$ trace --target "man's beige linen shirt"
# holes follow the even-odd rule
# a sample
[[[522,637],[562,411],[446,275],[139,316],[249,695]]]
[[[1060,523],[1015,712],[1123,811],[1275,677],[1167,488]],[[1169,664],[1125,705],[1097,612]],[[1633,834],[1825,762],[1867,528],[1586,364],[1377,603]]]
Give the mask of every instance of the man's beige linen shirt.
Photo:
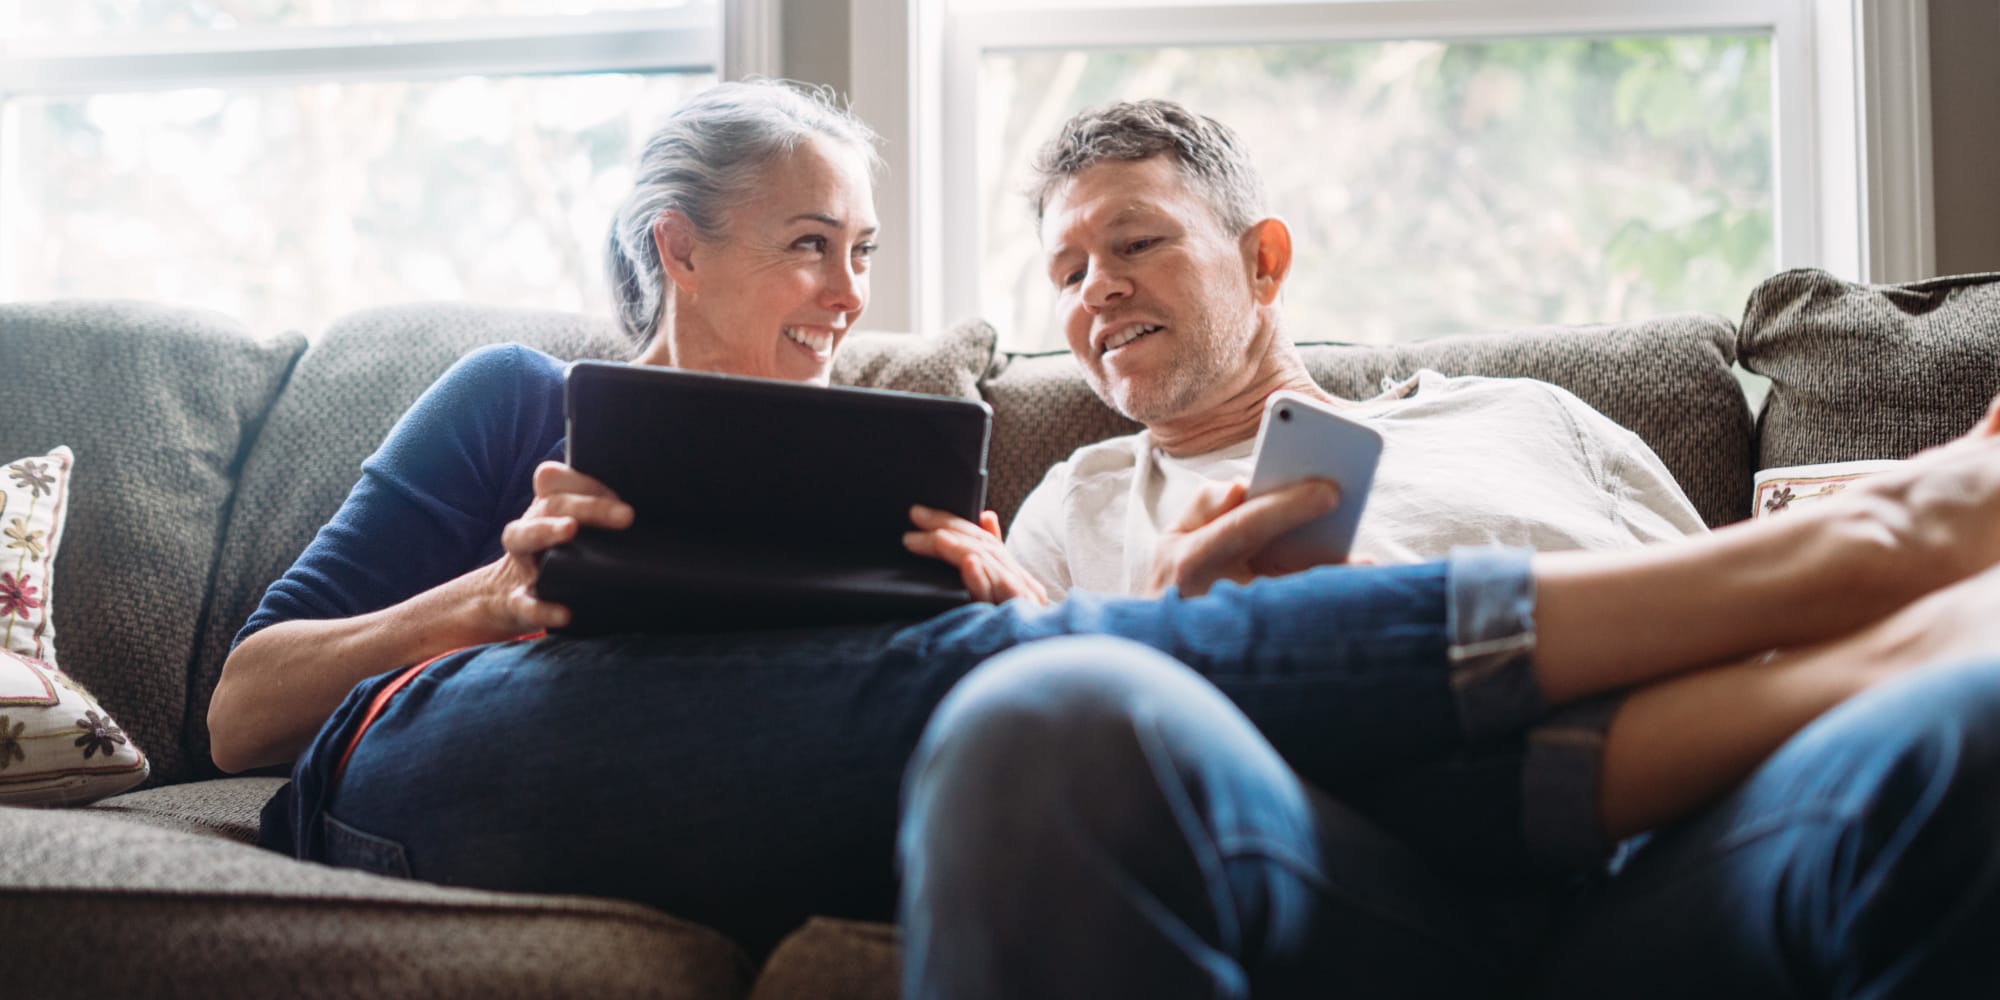
[[[1378,429],[1386,440],[1382,460],[1359,527],[1354,553],[1387,564],[1439,558],[1458,545],[1502,544],[1542,550],[1629,548],[1707,530],[1702,520],[1664,465],[1643,441],[1561,388],[1537,380],[1446,376],[1427,370],[1346,412]],[[1198,457],[1174,458],[1157,449],[1146,431],[1085,446],[1051,470],[1018,511],[1007,542],[1010,552],[1058,598],[1072,589],[1134,594],[1146,588],[1159,532],[1179,521],[1198,489],[1209,481],[1250,476],[1253,442],[1248,440]]]

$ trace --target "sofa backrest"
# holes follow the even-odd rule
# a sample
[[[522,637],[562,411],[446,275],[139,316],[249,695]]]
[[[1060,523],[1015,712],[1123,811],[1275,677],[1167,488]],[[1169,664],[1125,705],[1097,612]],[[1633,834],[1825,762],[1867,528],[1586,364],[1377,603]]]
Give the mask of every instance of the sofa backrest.
[[[1685,314],[1620,325],[1539,328],[1444,338],[1397,346],[1301,344],[1308,371],[1328,391],[1346,398],[1366,398],[1426,367],[1445,374],[1536,378],[1564,387],[1644,439],[1661,457],[1711,527],[1747,516],[1753,453],[1752,418],[1730,366],[1735,356],[1735,329],[1720,315]],[[1084,443],[1140,429],[1096,399],[1067,353],[1002,356],[981,389],[996,411],[990,503],[1007,523],[1047,468]]]
[[[133,302],[82,301],[0,305],[0,464],[67,444],[76,454],[68,518],[50,589],[58,665],[90,689],[152,762],[154,782],[177,781],[190,773],[180,747],[195,640],[212,613],[208,599],[224,525],[246,449],[305,344],[296,333],[257,341],[238,323],[216,313]]]

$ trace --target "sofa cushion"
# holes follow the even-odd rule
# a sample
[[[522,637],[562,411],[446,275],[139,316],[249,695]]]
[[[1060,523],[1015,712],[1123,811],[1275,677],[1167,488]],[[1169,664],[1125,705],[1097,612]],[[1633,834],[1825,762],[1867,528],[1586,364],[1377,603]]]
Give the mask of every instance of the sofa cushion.
[[[816,917],[785,938],[768,957],[750,993],[750,1000],[892,1000],[900,995],[900,950],[898,930],[894,925]]]
[[[212,779],[133,791],[97,802],[87,807],[91,814],[113,816],[164,829],[204,835],[251,845],[257,843],[262,809],[288,779],[267,776]]]
[[[1743,366],[1773,380],[1760,422],[1758,469],[1865,459],[1898,459],[1961,434],[1973,425],[2000,387],[2000,273],[1938,278],[1898,285],[1858,285],[1817,270],[1793,270],[1767,279],[1752,292],[1739,336]]]
[[[1385,379],[1398,381],[1425,367],[1445,374],[1537,378],[1562,386],[1645,440],[1660,456],[1710,526],[1748,517],[1752,445],[1751,416],[1730,366],[1735,354],[1735,330],[1726,318],[1688,314],[1612,326],[1548,327],[1435,339],[1397,346],[1303,344],[1300,349],[1311,375],[1332,393],[1349,398],[1365,398],[1379,392]],[[981,389],[997,413],[991,505],[1008,523],[1046,468],[1086,442],[1139,429],[1104,405],[1091,392],[1067,353],[1004,357]]]
[[[489,998],[567,996],[728,998],[742,996],[750,976],[741,950],[712,931],[634,904],[583,898],[492,893],[446,888],[305,863],[221,838],[165,829],[95,809],[56,812],[0,807],[0,938],[9,944],[5,985],[9,996],[139,996],[159,993],[162,970],[171,970],[173,994],[220,998],[402,996]],[[197,785],[155,790],[167,796]]]
[[[212,773],[205,710],[234,636],[258,604],[268,584],[285,571],[358,480],[360,464],[417,396],[462,354],[486,344],[519,342],[564,359],[630,357],[633,346],[607,321],[569,313],[451,304],[431,304],[370,310],[344,317],[308,349],[247,460],[214,587],[214,612],[202,635],[188,707],[186,753]],[[977,398],[975,384],[992,357],[992,330],[974,323],[937,338],[895,334],[855,334],[843,346],[834,372],[838,382]]]
[[[9,388],[0,394],[0,456],[10,459],[67,444],[77,455],[73,491],[61,558],[60,598],[54,613],[63,670],[90,689],[151,758],[155,780],[175,781],[184,774],[178,739],[188,704],[188,670],[203,619],[223,523],[245,449],[304,343],[296,334],[254,341],[240,325],[218,314],[146,304],[98,301],[0,305],[0,371],[8,372]]]

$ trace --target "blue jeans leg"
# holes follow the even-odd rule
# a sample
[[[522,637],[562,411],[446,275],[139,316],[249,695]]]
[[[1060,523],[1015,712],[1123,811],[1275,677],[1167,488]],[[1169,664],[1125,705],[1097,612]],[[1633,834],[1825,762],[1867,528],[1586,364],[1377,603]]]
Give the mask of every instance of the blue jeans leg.
[[[1506,993],[1535,953],[1508,941],[1541,926],[1540,894],[1483,897],[1454,884],[1368,818],[1300,778],[1243,714],[1212,685],[1161,653],[1117,638],[1067,638],[1033,644],[995,658],[972,673],[939,708],[908,771],[901,845],[906,996],[912,998],[1219,998],[1325,996],[1476,998]]]
[[[755,950],[811,914],[886,918],[894,912],[893,851],[900,776],[932,710],[958,680],[989,656],[1037,639],[1074,634],[1122,635],[1166,652],[1205,676],[1245,711],[1293,766],[1321,785],[1449,755],[1527,724],[1543,711],[1526,656],[1531,592],[1524,555],[1484,553],[1421,566],[1318,570],[1191,599],[1139,600],[1081,595],[1053,608],[971,607],[916,625],[709,636],[621,636],[493,645],[436,662],[390,701],[336,776],[355,719],[380,681],[359,688],[295,766],[295,807],[284,813],[301,856],[361,864],[388,858],[423,880],[507,890],[590,893],[639,900],[722,929]],[[364,846],[350,855],[327,858],[327,844]]]
[[[1729,798],[1685,823],[1659,832],[1568,912],[1548,960],[1546,996],[1561,998],[1943,998],[2000,996],[2000,760],[2000,660],[1927,670],[1858,697],[1801,731]]]

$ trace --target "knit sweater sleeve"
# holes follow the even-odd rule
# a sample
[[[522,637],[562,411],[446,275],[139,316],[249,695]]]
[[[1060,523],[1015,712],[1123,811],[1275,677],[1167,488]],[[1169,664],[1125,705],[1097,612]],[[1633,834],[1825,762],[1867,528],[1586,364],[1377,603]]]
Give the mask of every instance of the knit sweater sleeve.
[[[501,529],[525,510],[532,497],[532,469],[546,458],[560,458],[563,432],[563,362],[528,347],[509,345],[478,349],[457,362],[416,401],[362,465],[360,479],[332,517],[283,576],[273,583],[234,641],[238,643],[266,627],[291,619],[344,619],[388,607],[499,557]]]

